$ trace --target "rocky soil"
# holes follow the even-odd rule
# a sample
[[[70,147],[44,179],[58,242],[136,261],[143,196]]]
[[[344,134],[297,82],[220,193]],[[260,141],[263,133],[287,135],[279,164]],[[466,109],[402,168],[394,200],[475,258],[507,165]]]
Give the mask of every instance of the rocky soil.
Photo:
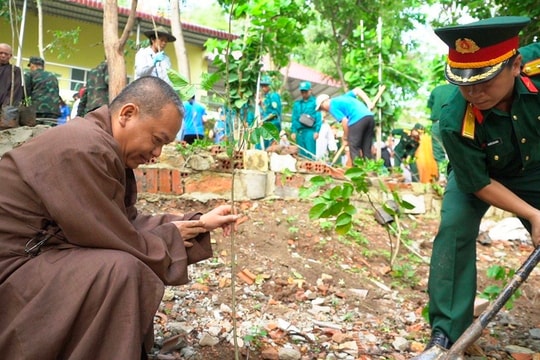
[[[267,199],[235,204],[246,217],[233,237],[224,238],[219,230],[214,233],[215,258],[190,267],[191,281],[188,285],[167,288],[162,304],[155,318],[156,345],[150,357],[155,359],[408,359],[421,352],[429,336],[429,327],[422,315],[427,301],[426,288],[430,250],[439,219],[434,216],[401,216],[406,246],[402,245],[394,265],[390,267],[391,241],[395,242],[384,227],[375,221],[371,209],[362,209],[354,233],[347,237],[336,235],[328,222],[312,221],[308,216],[311,202]],[[540,315],[538,293],[540,274],[536,269],[524,285],[513,309],[501,311],[469,352],[473,359],[540,359]],[[498,282],[487,277],[486,270],[496,264],[517,269],[533,249],[527,241],[500,240],[492,236],[486,245],[478,244],[479,291]],[[202,210],[215,206],[217,201],[203,202],[147,197],[140,200],[140,209],[152,212]]]

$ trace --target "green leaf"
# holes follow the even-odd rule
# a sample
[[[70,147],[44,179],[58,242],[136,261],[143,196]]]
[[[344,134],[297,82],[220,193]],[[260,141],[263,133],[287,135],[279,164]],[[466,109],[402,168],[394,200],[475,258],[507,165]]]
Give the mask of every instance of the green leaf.
[[[314,206],[310,209],[309,214],[310,219],[318,219],[324,217],[322,216],[326,209],[326,204],[322,203]]]
[[[352,217],[350,214],[346,213],[343,213],[339,215],[336,220],[336,226],[341,227],[352,224]]]
[[[352,224],[353,223],[348,223],[348,224],[337,226],[336,227],[336,232],[341,235],[345,235],[350,231]]]

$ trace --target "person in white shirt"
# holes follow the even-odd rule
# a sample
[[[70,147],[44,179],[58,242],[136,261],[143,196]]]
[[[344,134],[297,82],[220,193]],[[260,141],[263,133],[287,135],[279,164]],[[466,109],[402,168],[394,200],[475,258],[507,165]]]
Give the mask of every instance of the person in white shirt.
[[[329,151],[337,151],[337,143],[334,132],[330,125],[328,123],[327,119],[323,116],[323,121],[319,133],[319,135],[316,141],[316,156],[317,160],[326,160],[328,157]]]
[[[170,59],[164,52],[166,45],[170,42],[176,41],[176,39],[168,30],[161,26],[154,29],[143,32],[150,39],[150,46],[138,50],[135,57],[135,79],[145,76],[154,76],[158,77],[172,85],[170,80],[167,74],[167,70],[172,67]]]

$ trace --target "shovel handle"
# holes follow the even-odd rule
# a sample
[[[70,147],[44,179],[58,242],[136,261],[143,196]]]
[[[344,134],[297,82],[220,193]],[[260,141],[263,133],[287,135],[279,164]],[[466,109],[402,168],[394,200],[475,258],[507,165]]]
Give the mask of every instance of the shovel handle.
[[[529,256],[495,300],[465,331],[458,339],[445,356],[440,360],[445,360],[458,359],[460,355],[482,335],[482,331],[492,319],[499,311],[527,278],[538,263],[540,259],[540,247],[536,247],[534,251]]]

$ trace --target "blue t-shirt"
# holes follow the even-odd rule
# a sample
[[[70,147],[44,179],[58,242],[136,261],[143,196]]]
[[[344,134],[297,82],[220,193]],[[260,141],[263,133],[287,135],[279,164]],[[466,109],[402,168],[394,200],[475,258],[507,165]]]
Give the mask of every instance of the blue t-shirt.
[[[195,135],[204,136],[204,125],[203,118],[206,114],[206,110],[204,106],[196,102],[191,103],[188,101],[184,102],[185,113],[183,129],[183,135]]]
[[[373,116],[373,114],[363,102],[357,99],[353,91],[346,92],[347,93],[329,100],[330,102],[329,113],[339,122],[341,122],[345,116],[348,120],[348,127],[355,123],[359,121],[364,117],[369,115]]]

